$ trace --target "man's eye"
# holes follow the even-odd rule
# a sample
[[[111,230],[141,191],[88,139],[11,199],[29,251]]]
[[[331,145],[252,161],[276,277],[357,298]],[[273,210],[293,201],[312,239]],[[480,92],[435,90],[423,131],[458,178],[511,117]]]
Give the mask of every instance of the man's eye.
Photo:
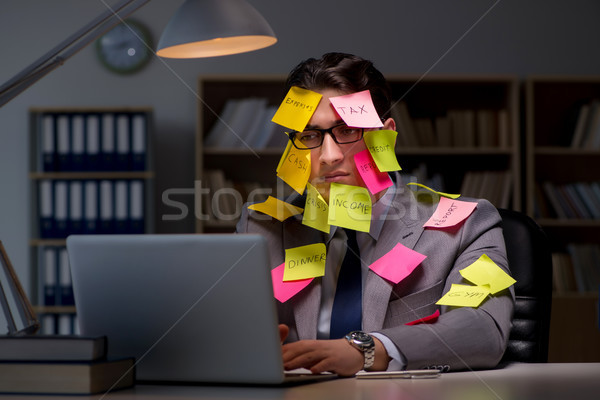
[[[303,132],[300,136],[300,140],[304,142],[310,142],[308,141],[318,140],[320,135],[319,134],[318,132]]]

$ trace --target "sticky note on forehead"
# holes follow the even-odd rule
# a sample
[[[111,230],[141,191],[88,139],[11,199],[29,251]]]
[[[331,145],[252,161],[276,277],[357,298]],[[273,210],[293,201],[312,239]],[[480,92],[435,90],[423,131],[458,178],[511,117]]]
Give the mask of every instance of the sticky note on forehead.
[[[341,96],[328,98],[338,114],[349,127],[374,128],[382,127],[383,124],[374,106],[369,89],[363,91]]]
[[[292,86],[278,109],[272,119],[273,122],[296,131],[303,131],[316,109],[322,97],[321,94],[295,86]]]

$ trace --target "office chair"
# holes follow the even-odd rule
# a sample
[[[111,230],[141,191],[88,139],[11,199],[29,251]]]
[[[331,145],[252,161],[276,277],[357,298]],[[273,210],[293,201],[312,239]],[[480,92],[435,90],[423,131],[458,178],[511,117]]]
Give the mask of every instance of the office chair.
[[[515,211],[504,209],[498,209],[501,216],[509,266],[516,282],[514,286],[516,299],[511,331],[506,351],[502,359],[502,363],[511,362],[547,362],[548,352],[550,317],[552,294],[552,263],[550,247],[546,235],[538,225],[529,217],[524,214]]]

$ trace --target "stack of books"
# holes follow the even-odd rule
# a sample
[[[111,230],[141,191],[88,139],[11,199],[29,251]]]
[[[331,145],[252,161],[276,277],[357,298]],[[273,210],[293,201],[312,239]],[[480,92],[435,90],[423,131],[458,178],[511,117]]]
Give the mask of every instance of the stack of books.
[[[106,359],[107,349],[106,337],[93,337],[49,335],[10,336],[0,336],[0,393],[41,394],[60,394],[83,395],[107,392],[133,386],[135,379],[135,363],[133,358],[110,360]]]

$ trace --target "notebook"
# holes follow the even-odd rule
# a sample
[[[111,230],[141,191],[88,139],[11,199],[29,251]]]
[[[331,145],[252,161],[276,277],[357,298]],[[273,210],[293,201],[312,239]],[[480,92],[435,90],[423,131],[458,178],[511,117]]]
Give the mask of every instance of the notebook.
[[[88,336],[106,335],[108,339],[108,356],[116,358],[133,356],[136,360],[136,377],[137,381],[195,383],[278,384],[291,382],[283,368],[276,310],[265,239],[258,235],[236,234],[147,234],[143,235],[74,235],[67,238],[67,249],[69,254],[77,313],[81,334]],[[291,380],[304,380],[304,375]]]

